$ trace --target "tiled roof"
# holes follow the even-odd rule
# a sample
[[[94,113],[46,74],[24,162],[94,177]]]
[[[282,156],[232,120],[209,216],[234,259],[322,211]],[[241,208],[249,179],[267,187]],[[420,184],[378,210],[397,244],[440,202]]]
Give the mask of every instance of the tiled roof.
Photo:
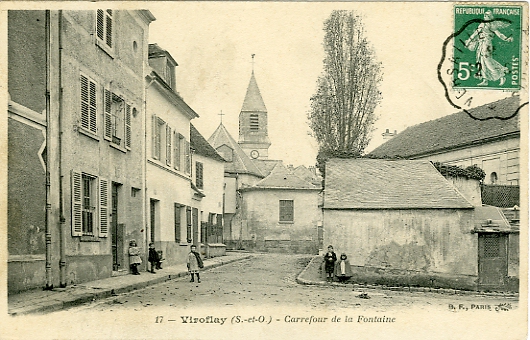
[[[252,159],[252,161],[264,176],[268,176],[277,164],[283,162],[280,160],[278,160]]]
[[[319,188],[301,178],[297,176],[286,168],[281,161],[278,161],[268,176],[260,181],[254,185],[246,188],[242,188],[242,190],[276,189],[284,189],[307,190],[319,190]]]
[[[318,175],[303,165],[300,165],[293,170],[294,174],[319,187],[321,187],[322,179],[322,177]],[[314,167],[313,170],[315,170]]]
[[[241,111],[254,111],[267,112],[266,108],[259,89],[253,71],[251,77],[246,94]]]
[[[484,226],[488,227],[488,220],[491,220],[491,225],[499,228],[506,229],[510,229],[511,227],[509,223],[502,212],[500,208],[492,206],[484,205],[477,208],[476,206],[474,216],[475,227],[479,228]]]
[[[379,157],[394,157],[398,156],[408,158],[425,155],[451,149],[474,144],[480,144],[485,141],[510,136],[518,136],[520,130],[518,126],[518,115],[511,119],[506,120],[492,119],[481,121],[472,118],[464,111],[410,127],[374,150],[369,154]],[[473,116],[481,118],[494,116],[507,117],[513,114],[519,105],[519,97],[514,96],[469,110]]]
[[[231,136],[222,123],[221,123],[208,140],[208,141],[216,150],[223,145],[229,146],[233,151],[232,161],[225,163],[225,172],[232,173],[242,173],[254,175],[260,177],[264,177],[260,171],[248,156],[244,152],[236,141]]]
[[[217,152],[206,140],[194,126],[190,122],[190,147],[194,149],[197,154],[217,160],[225,163],[224,157],[223,159]]]
[[[411,160],[348,159],[330,159],[326,164],[326,172],[324,194],[324,209],[416,209],[457,208],[473,208],[472,204],[467,201],[434,167],[429,161]]]

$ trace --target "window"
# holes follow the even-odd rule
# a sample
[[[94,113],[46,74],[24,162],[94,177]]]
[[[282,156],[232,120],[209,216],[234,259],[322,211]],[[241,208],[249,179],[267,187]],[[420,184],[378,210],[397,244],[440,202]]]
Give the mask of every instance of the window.
[[[496,184],[498,180],[498,177],[496,172],[492,172],[490,175],[490,178],[491,184]]]
[[[197,188],[202,189],[204,184],[203,181],[203,163],[199,162],[196,162],[196,170],[195,174],[196,180],[196,184]]]
[[[279,203],[279,210],[280,214],[279,215],[279,221],[282,222],[293,222],[294,220],[294,201],[292,200],[280,200]]]
[[[93,235],[94,231],[95,217],[94,218],[96,206],[95,205],[94,185],[95,179],[83,174],[82,177],[82,229],[83,235]]]
[[[174,203],[174,222],[175,238],[175,242],[180,243],[181,239],[181,205],[177,203]]]
[[[95,134],[97,133],[97,112],[96,83],[89,78],[81,74],[80,79],[80,91],[81,113],[81,127]]]
[[[108,190],[109,182],[103,178],[75,171],[72,171],[72,236],[92,236],[107,237],[109,228],[109,199]]]
[[[112,49],[113,43],[113,34],[112,30],[113,24],[113,11],[110,9],[105,10],[101,9],[97,9],[97,13],[96,28],[97,38],[107,46]]]
[[[104,93],[105,108],[104,113],[104,138],[119,146],[123,146],[127,149],[130,149],[131,143],[131,105],[126,103],[124,99],[108,90],[105,88]]]
[[[258,114],[250,114],[250,130],[253,131],[258,131],[259,129],[259,118]]]

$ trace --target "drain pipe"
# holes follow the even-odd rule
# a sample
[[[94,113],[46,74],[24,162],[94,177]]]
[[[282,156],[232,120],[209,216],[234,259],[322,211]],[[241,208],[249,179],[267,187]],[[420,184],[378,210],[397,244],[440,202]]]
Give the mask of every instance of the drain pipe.
[[[63,186],[62,157],[62,137],[63,99],[62,72],[62,36],[63,10],[58,10],[58,43],[59,47],[58,52],[58,84],[59,96],[58,129],[58,153],[59,189],[59,211],[60,221],[59,225],[60,237],[60,260],[59,258],[60,287],[62,288],[66,287],[66,258],[65,254],[66,242],[66,229],[65,231],[66,220],[64,214]]]
[[[51,166],[50,163],[51,159],[50,154],[51,137],[50,132],[50,119],[51,115],[50,110],[50,67],[51,63],[50,52],[50,38],[51,34],[50,29],[50,10],[45,10],[45,39],[46,67],[46,91],[45,95],[46,115],[46,166],[46,185],[45,228],[45,290],[49,290],[53,289],[52,266],[52,252],[51,215],[51,203],[50,170]]]

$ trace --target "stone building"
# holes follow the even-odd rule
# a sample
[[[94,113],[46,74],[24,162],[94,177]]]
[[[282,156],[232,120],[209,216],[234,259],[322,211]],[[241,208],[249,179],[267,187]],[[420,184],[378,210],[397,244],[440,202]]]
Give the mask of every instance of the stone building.
[[[8,164],[8,290],[12,292],[38,287],[49,288],[104,278],[128,269],[127,249],[129,239],[144,240],[145,212],[145,150],[145,100],[144,79],[148,49],[147,41],[149,24],[155,19],[149,11],[100,9],[92,11],[62,10],[8,11],[8,89],[9,93],[8,124],[9,159]]]
[[[176,92],[176,77],[175,70],[177,63],[169,53],[155,44],[149,44],[149,63],[151,70],[146,79],[147,94],[146,127],[147,138],[146,143],[146,177],[147,187],[146,191],[149,207],[146,218],[149,227],[147,238],[149,242],[154,242],[157,250],[163,251],[166,265],[171,265],[185,262],[185,256],[189,251],[190,244],[198,241],[198,227],[194,239],[192,225],[198,226],[198,221],[192,222],[192,199],[194,191],[192,184],[192,169],[190,145],[190,120],[198,117],[197,113],[190,107],[186,103]]]
[[[519,185],[520,177],[520,137],[519,114],[509,119],[496,119],[480,120],[474,119],[467,113],[462,111],[457,113],[410,127],[405,130],[372,151],[370,155],[378,157],[387,157],[391,158],[400,157],[407,159],[419,159],[466,167],[476,165],[486,172],[485,184],[512,185]],[[519,97],[514,96],[468,110],[471,115],[478,118],[496,117],[507,118],[514,114],[520,104]]]

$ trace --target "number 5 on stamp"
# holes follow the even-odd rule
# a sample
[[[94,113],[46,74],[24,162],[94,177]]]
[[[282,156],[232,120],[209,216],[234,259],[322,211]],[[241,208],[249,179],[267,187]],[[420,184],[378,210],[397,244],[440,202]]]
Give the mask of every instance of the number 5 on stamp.
[[[521,83],[521,31],[522,7],[518,6],[497,6],[491,4],[487,5],[454,5],[454,33],[455,31],[453,54],[454,61],[453,88],[475,88],[513,90],[519,90]]]

